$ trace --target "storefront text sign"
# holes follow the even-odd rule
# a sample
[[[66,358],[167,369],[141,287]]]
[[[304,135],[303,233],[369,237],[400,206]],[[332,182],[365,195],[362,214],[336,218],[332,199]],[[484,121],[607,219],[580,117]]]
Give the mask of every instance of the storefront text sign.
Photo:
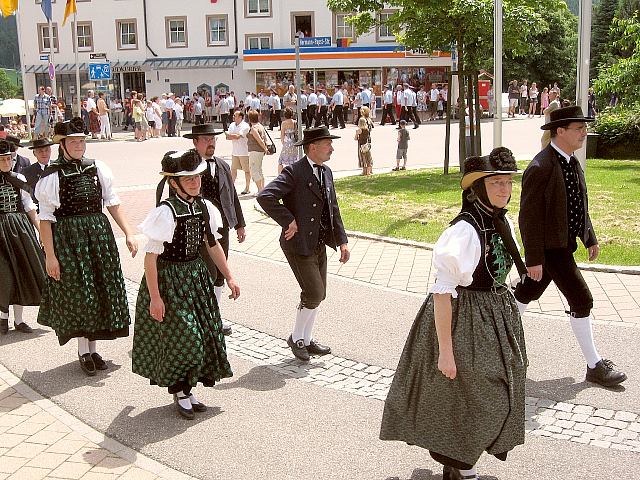
[[[300,47],[331,47],[331,37],[310,37],[306,38],[299,38],[300,43]]]

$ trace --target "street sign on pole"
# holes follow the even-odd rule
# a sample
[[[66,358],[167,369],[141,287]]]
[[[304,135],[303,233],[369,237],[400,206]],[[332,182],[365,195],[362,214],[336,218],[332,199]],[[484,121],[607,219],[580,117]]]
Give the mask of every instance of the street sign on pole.
[[[99,59],[106,60],[106,53],[90,53],[90,59],[93,60],[97,60]]]
[[[331,47],[331,37],[306,37],[304,38],[299,38],[299,47]]]
[[[109,62],[105,63],[89,63],[89,79],[93,81],[100,80],[111,80],[111,66]]]
[[[43,54],[39,56],[40,61],[47,61],[47,63],[50,59],[50,58],[49,54]]]

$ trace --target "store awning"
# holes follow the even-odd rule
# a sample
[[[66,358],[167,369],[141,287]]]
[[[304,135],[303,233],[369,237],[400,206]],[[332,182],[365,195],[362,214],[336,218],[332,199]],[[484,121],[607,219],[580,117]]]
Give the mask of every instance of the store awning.
[[[238,61],[238,56],[204,56],[200,57],[185,57],[163,58],[154,58],[148,59],[143,63],[155,70],[174,69],[190,69],[221,68],[232,68],[236,66]]]

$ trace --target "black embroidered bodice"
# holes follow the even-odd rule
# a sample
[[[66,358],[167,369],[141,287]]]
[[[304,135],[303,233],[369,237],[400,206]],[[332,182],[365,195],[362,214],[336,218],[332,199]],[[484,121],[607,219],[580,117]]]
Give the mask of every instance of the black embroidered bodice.
[[[164,260],[179,262],[185,262],[195,260],[199,255],[200,249],[204,240],[205,232],[205,222],[202,210],[197,202],[189,203],[176,196],[172,196],[160,202],[160,205],[167,205],[171,210],[176,223],[176,227],[171,242],[164,242],[165,247],[164,252],[158,257]]]
[[[10,183],[7,178],[8,173],[0,173],[0,213],[9,213],[24,212],[24,210],[21,199],[20,189]]]
[[[97,167],[93,161],[85,160],[81,162],[70,162],[58,159],[45,170],[43,176],[57,171],[59,182],[59,195],[60,205],[54,212],[56,218],[100,213],[102,209],[102,188],[99,180]]]
[[[475,204],[469,208],[462,211],[451,223],[452,225],[460,221],[465,221],[473,226],[478,234],[481,247],[481,257],[472,277],[474,281],[465,288],[473,290],[486,290],[504,286],[508,275],[514,263],[494,225],[492,215]]]

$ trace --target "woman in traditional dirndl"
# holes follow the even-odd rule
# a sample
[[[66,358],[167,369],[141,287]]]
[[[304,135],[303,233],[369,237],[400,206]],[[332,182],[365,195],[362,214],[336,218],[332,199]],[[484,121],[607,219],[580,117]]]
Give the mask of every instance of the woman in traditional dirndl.
[[[56,124],[54,131],[54,142],[60,144],[59,157],[49,165],[36,185],[35,194],[39,202],[42,240],[45,252],[47,279],[38,316],[38,323],[53,328],[61,346],[73,338],[78,338],[78,356],[81,368],[89,377],[108,367],[97,351],[96,340],[109,340],[129,335],[130,316],[118,249],[111,226],[102,210],[103,204],[125,235],[127,246],[133,257],[137,251],[137,242],[120,207],[120,201],[113,189],[113,174],[104,162],[85,158],[86,136],[82,120],[77,117],[69,121]]]
[[[142,280],[137,298],[132,359],[133,372],[149,379],[151,384],[168,388],[180,415],[192,420],[196,412],[206,411],[206,406],[197,400],[192,390],[199,382],[209,387],[224,378],[232,377],[232,372],[227,357],[222,325],[214,288],[214,280],[201,255],[209,255],[226,279],[231,291],[230,298],[236,299],[241,293],[231,274],[222,248],[216,240],[221,237],[217,230],[222,224],[221,216],[212,203],[199,197],[201,185],[200,175],[208,168],[194,149],[186,152],[167,152],[162,161],[162,174],[165,178],[159,186],[157,200],[158,206],[150,212],[139,228],[150,239],[145,247],[145,274]],[[172,195],[160,202],[163,187],[167,178]]]
[[[484,450],[504,461],[514,447],[524,443],[526,355],[523,327],[513,295],[506,283],[508,274],[515,260],[520,275],[526,275],[526,268],[519,255],[512,224],[505,216],[512,189],[512,178],[517,169],[511,151],[500,147],[485,157],[472,157],[466,160],[461,184],[463,191],[462,210],[443,233],[434,248],[433,261],[437,272],[435,284],[417,315],[402,353],[385,405],[380,436],[381,440],[398,440],[427,449],[433,458],[444,465],[443,479],[477,479],[475,464]]]
[[[24,333],[31,333],[32,329],[22,319],[23,306],[36,306],[40,304],[41,294],[45,279],[43,254],[35,231],[39,228],[36,206],[28,192],[29,188],[23,175],[12,172],[12,147],[6,140],[0,140],[0,336],[9,332],[9,306],[14,305],[14,330]]]

